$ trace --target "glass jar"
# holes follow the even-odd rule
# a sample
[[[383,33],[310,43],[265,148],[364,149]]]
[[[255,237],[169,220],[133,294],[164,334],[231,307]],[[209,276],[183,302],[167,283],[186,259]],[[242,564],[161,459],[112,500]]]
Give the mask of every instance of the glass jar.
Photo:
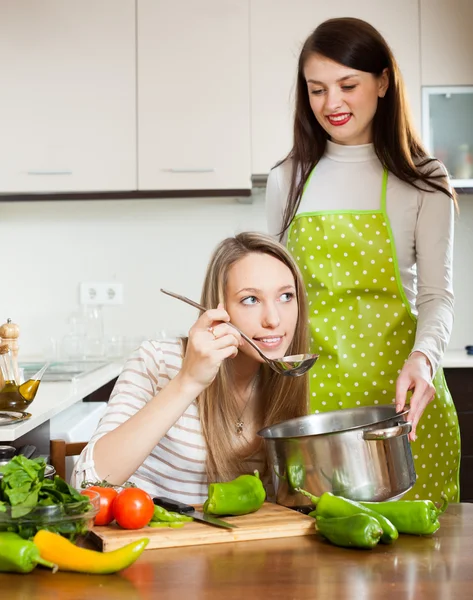
[[[15,372],[11,352],[8,345],[4,344],[0,346],[0,371],[2,378],[2,383],[0,386],[0,410],[9,410],[24,411],[31,403],[34,399],[38,390],[42,376],[48,367],[48,363],[30,379],[21,384],[15,377]]]

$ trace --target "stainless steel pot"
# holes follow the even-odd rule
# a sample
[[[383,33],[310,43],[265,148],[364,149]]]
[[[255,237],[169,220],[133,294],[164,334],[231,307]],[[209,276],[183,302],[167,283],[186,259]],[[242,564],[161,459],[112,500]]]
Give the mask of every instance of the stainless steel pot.
[[[327,491],[355,500],[370,501],[381,501],[398,498],[404,494],[415,484],[416,476],[408,435],[412,425],[403,418],[407,411],[397,414],[394,406],[371,406],[314,414],[286,421],[263,429],[257,433],[266,440],[269,464],[272,472],[277,504],[297,508],[311,503],[294,488],[301,487],[317,496]]]

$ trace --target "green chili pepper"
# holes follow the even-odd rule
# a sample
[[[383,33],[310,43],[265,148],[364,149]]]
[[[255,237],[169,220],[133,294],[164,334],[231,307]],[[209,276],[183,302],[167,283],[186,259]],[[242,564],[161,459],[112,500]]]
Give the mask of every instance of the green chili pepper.
[[[39,564],[53,569],[54,573],[57,569],[57,565],[41,558],[39,550],[33,542],[24,539],[15,533],[11,532],[2,532],[0,535],[0,572],[6,572],[29,573]]]
[[[346,472],[336,467],[332,472],[331,478],[321,469],[320,472],[327,482],[329,483],[332,493],[338,496],[348,497],[349,495],[353,496],[355,492],[357,496],[372,496],[374,492],[372,484],[368,483],[355,487],[354,486]]]
[[[336,495],[344,496],[350,489],[350,483],[348,478],[345,472],[341,469],[335,469],[333,472],[332,479],[331,483],[333,492]]]
[[[155,505],[153,515],[149,524],[151,526],[160,526],[152,523],[158,523],[162,522],[167,523],[183,523],[193,521],[193,517],[175,512],[169,511],[160,506]]]
[[[351,486],[347,476],[345,472],[341,469],[335,468],[332,473],[332,475],[330,478],[321,468],[321,474],[324,478],[330,485],[333,493],[336,495],[342,496],[350,490]]]
[[[242,475],[229,482],[209,484],[208,493],[208,498],[204,504],[203,509],[205,513],[217,515],[242,515],[257,511],[262,505],[266,497],[266,493],[263,485],[259,477],[258,471],[254,471],[255,475]]]
[[[359,513],[350,516],[330,518],[317,517],[316,522],[317,530],[332,543],[338,546],[371,549],[380,541],[383,531],[377,519],[366,514]]]
[[[429,500],[397,501],[385,502],[360,502],[363,506],[372,510],[389,519],[400,533],[419,535],[429,535],[434,533],[441,527],[437,517],[444,512],[449,504],[446,495],[442,494],[443,503],[441,507],[437,508],[433,502]]]
[[[316,520],[319,516],[327,518],[342,517],[358,514],[365,514],[375,518],[379,523],[383,531],[381,542],[388,544],[394,542],[398,537],[398,532],[394,525],[387,518],[371,509],[364,506],[360,503],[326,492],[319,497],[314,496],[305,490],[298,488],[297,491],[310,499],[316,508],[310,515],[315,516]]]

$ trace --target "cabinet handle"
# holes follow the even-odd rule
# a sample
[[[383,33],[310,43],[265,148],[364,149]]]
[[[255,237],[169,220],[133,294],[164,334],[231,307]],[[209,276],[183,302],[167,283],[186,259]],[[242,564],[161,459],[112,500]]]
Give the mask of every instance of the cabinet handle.
[[[161,170],[169,172],[174,173],[208,173],[215,172],[216,169],[212,167],[208,167],[210,168],[176,168],[163,169]]]
[[[56,176],[63,175],[72,175],[72,171],[66,170],[31,170],[26,173],[29,175],[35,176],[50,175]]]

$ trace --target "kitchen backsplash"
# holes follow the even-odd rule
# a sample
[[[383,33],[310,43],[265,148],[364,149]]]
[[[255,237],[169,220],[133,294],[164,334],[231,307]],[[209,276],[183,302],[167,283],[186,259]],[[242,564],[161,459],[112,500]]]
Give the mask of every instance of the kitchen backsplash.
[[[84,281],[116,281],[124,284],[124,305],[103,308],[106,336],[126,336],[133,340],[157,335],[164,330],[169,334],[186,333],[196,316],[194,309],[161,294],[159,290],[164,287],[198,300],[206,264],[215,245],[226,236],[245,230],[266,230],[264,207],[264,189],[255,189],[253,204],[242,204],[231,198],[150,200],[25,202],[0,203],[0,237],[3,254],[0,293],[0,321],[10,317],[21,326],[21,353],[25,358],[52,353],[52,340],[60,342],[68,330],[68,316],[79,308],[79,282]],[[456,300],[456,317],[450,348],[460,348],[473,343],[473,324],[471,305],[473,294],[473,280],[470,258],[473,252],[473,196],[461,196],[456,226],[454,271]]]
[[[0,238],[4,253],[0,299],[0,323],[9,317],[21,326],[21,354],[29,357],[51,351],[51,338],[61,341],[68,330],[67,320],[70,314],[79,308],[79,282],[118,281],[124,285],[124,305],[103,307],[105,336],[120,335],[132,338],[150,337],[164,330],[170,333],[186,333],[198,314],[194,309],[159,293],[161,286],[199,300],[201,286],[207,262],[213,249],[220,240],[239,231],[265,229],[263,190],[257,189],[253,204],[241,204],[233,198],[149,200],[65,201],[16,202],[0,203]]]

